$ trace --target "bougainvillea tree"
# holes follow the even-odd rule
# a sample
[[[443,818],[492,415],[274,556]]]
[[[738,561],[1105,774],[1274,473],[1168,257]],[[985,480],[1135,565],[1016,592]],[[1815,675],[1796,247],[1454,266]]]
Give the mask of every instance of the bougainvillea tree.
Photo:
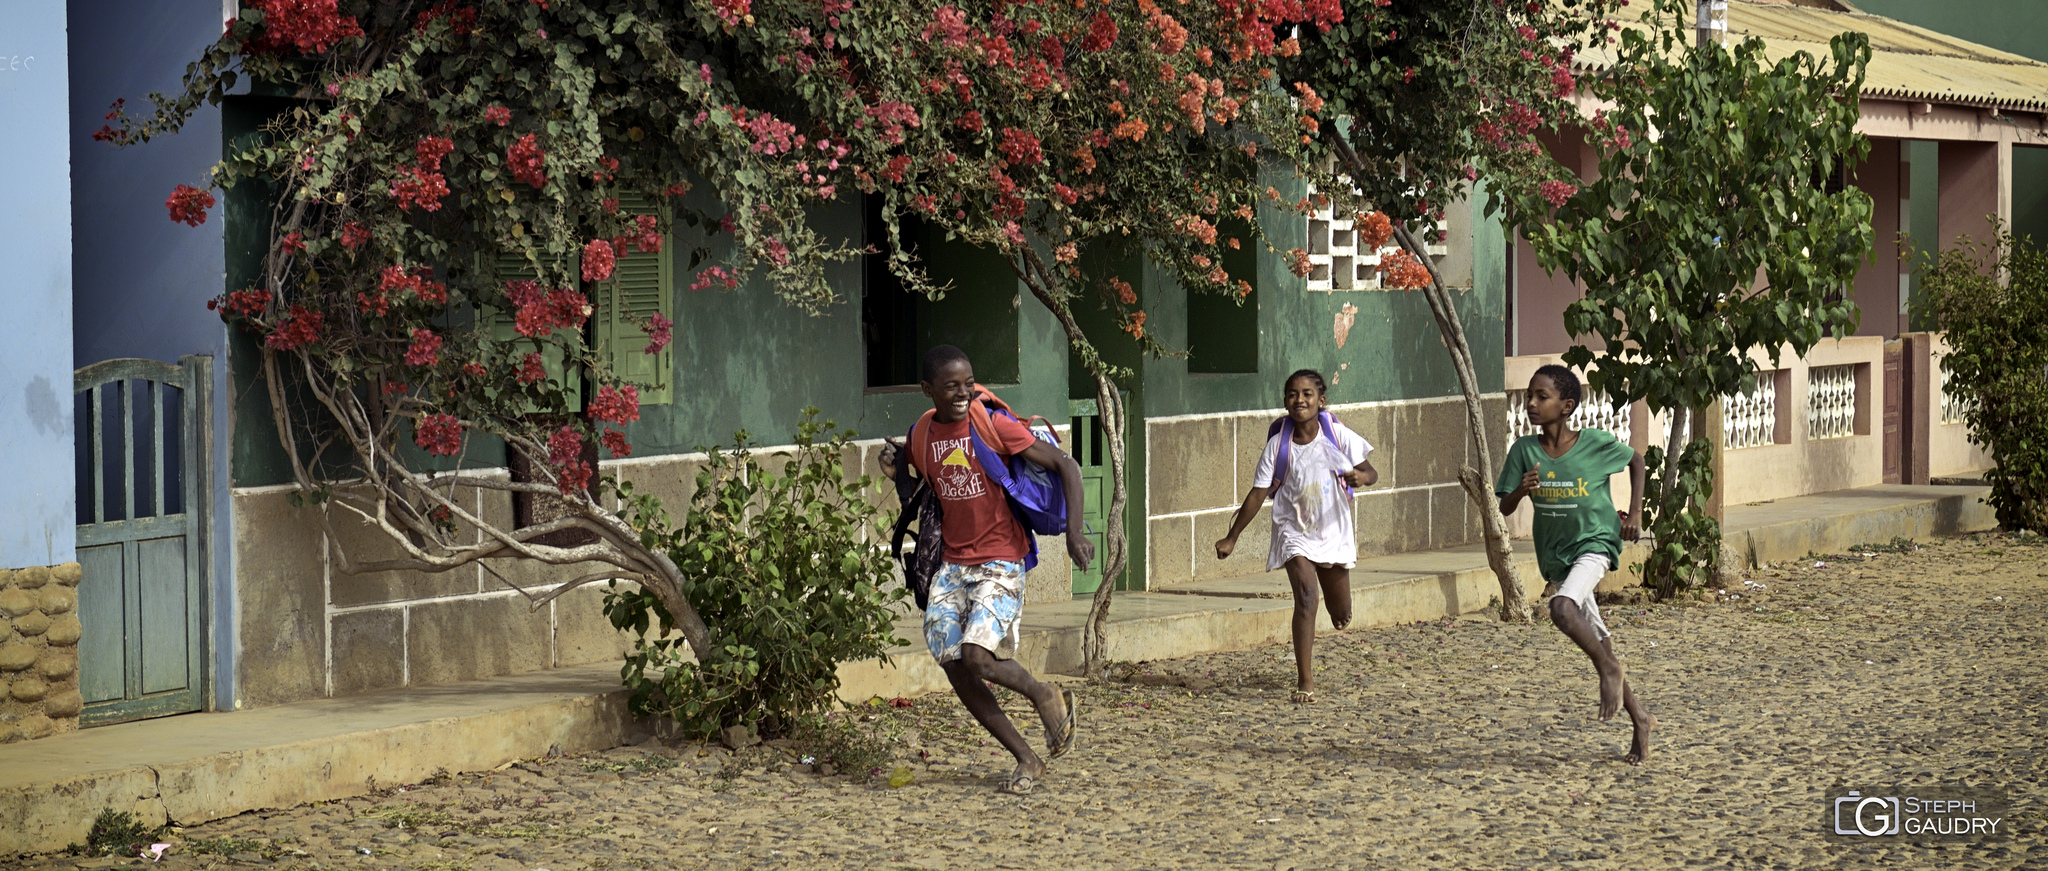
[[[170,219],[197,226],[215,201],[207,188],[273,191],[269,241],[258,282],[225,293],[211,304],[257,344],[277,430],[301,495],[327,503],[320,522],[351,515],[381,531],[401,552],[388,560],[340,553],[342,571],[445,570],[487,559],[520,558],[558,565],[604,563],[608,570],[558,585],[555,594],[595,578],[634,577],[655,593],[695,650],[709,650],[705,625],[682,593],[675,564],[593,486],[596,446],[617,457],[632,450],[622,428],[639,417],[639,389],[616,374],[593,340],[594,295],[627,255],[658,250],[679,220],[742,240],[697,272],[697,287],[731,288],[752,271],[791,304],[819,311],[838,298],[818,266],[858,252],[817,235],[805,211],[834,197],[834,180],[819,177],[833,146],[808,141],[766,107],[777,94],[742,96],[729,73],[737,50],[729,4],[510,2],[375,3],[328,0],[252,0],[189,70],[183,93],[155,96],[155,111],[131,121],[117,104],[99,138],[129,144],[174,131],[200,106],[246,83],[296,99],[264,127],[260,142],[230,149],[205,185],[180,185],[167,202]],[[458,484],[559,501],[553,516],[513,528],[492,522],[457,493]],[[532,471],[525,479],[437,473],[500,441]],[[651,354],[669,342],[671,325],[657,314],[638,324]],[[684,198],[694,184],[715,190],[718,212],[691,211]]]
[[[1301,49],[1297,34],[1320,32],[1344,19],[1336,0],[1105,3],[782,0],[692,2],[537,0],[375,4],[362,0],[253,0],[151,115],[131,122],[116,108],[102,138],[132,143],[175,130],[196,108],[250,80],[296,99],[256,144],[231,151],[205,186],[173,194],[172,219],[202,221],[214,189],[260,184],[277,196],[260,282],[215,300],[225,317],[257,338],[278,429],[303,494],[337,503],[383,531],[405,551],[394,560],[345,560],[343,570],[444,569],[490,558],[603,563],[648,585],[695,649],[706,650],[704,625],[678,588],[675,565],[589,489],[593,443],[619,456],[631,449],[618,427],[638,416],[636,392],[591,345],[592,285],[606,281],[622,256],[660,246],[678,221],[732,238],[715,259],[697,251],[685,280],[691,290],[728,291],[750,281],[796,307],[823,313],[841,299],[822,266],[861,254],[813,225],[820,204],[855,195],[878,197],[894,243],[911,216],[966,243],[1001,250],[1031,293],[1054,313],[1096,384],[1115,482],[1103,569],[1111,580],[1125,567],[1122,401],[1099,343],[1134,340],[1160,354],[1134,291],[1082,268],[1106,241],[1132,246],[1195,292],[1242,293],[1221,267],[1223,251],[1264,244],[1253,219],[1260,204],[1305,209],[1259,181],[1262,167],[1295,165],[1327,118],[1314,94],[1279,81],[1276,65]],[[452,478],[421,471],[420,454],[459,457],[488,435],[530,462],[532,481],[466,476],[462,484],[562,499],[557,518],[516,529],[495,527],[451,496]],[[909,288],[940,295],[906,245],[884,251]],[[1119,333],[1088,335],[1074,315],[1083,303],[1110,308]],[[1100,666],[1108,582],[1091,620],[1090,667]],[[573,528],[593,537],[585,545],[543,545],[542,537]],[[667,341],[667,323],[641,324],[653,345]],[[458,542],[455,528],[483,529],[482,542]],[[665,203],[649,215],[622,204]],[[711,196],[683,199],[694,184]]]
[[[1574,336],[1597,336],[1599,351],[1576,345],[1564,357],[1573,366],[1593,365],[1588,384],[1622,402],[1642,401],[1671,421],[1667,444],[1649,449],[1644,528],[1656,539],[1645,567],[1645,582],[1664,595],[1711,578],[1719,559],[1719,528],[1703,507],[1713,488],[1712,433],[1691,425],[1719,398],[1754,388],[1754,352],[1765,352],[1775,364],[1784,348],[1801,357],[1826,336],[1853,329],[1857,308],[1843,293],[1872,246],[1871,199],[1841,177],[1868,152],[1868,141],[1854,129],[1859,116],[1857,97],[1870,55],[1867,36],[1849,31],[1833,38],[1827,59],[1799,51],[1772,62],[1761,39],[1692,45],[1686,7],[1673,0],[1658,0],[1651,27],[1625,29],[1612,70],[1593,89],[1610,107],[1591,126],[1603,149],[1598,179],[1560,198],[1524,194],[1523,207],[1532,212],[1554,209],[1551,221],[1530,228],[1529,237],[1544,268],[1570,275],[1586,293],[1565,310],[1565,326]]]
[[[1427,250],[1426,229],[1442,219],[1446,208],[1472,195],[1482,174],[1491,193],[1489,207],[1506,207],[1505,223],[1514,228],[1537,216],[1525,206],[1535,198],[1557,201],[1576,190],[1577,177],[1551,157],[1537,136],[1573,131],[1580,120],[1572,58],[1581,50],[1611,41],[1617,0],[1562,3],[1488,0],[1375,0],[1330,32],[1304,36],[1301,53],[1281,65],[1282,75],[1346,121],[1322,127],[1311,160],[1325,161],[1349,183],[1326,189],[1334,208],[1359,214],[1360,244],[1376,247],[1391,238],[1400,246],[1383,265],[1385,286],[1422,291],[1440,330],[1465,398],[1470,434],[1480,469],[1460,468],[1460,481],[1480,510],[1490,563],[1501,585],[1502,619],[1525,620],[1528,613],[1507,530],[1491,486],[1492,451],[1472,355],[1455,302]]]
[[[1134,250],[1192,293],[1244,294],[1249,286],[1224,272],[1225,252],[1265,243],[1255,220],[1262,204],[1289,215],[1308,206],[1261,181],[1261,168],[1297,166],[1327,116],[1312,91],[1290,88],[1275,73],[1280,62],[1300,51],[1300,33],[1318,33],[1340,23],[1345,13],[1334,0],[1221,0],[1217,2],[943,2],[846,5],[828,1],[755,3],[756,25],[745,30],[770,78],[805,99],[814,134],[851,148],[835,154],[856,188],[878,197],[889,230],[891,263],[908,285],[933,293],[901,231],[910,219],[1006,257],[1019,281],[1053,313],[1095,386],[1112,480],[1099,587],[1086,631],[1085,658],[1092,674],[1105,660],[1104,624],[1114,582],[1127,566],[1124,405],[1116,380],[1129,374],[1103,359],[1105,343],[1135,341],[1149,353],[1169,353],[1149,330],[1135,288],[1088,263],[1111,249]],[[1091,336],[1075,312],[1086,305],[1109,309],[1117,332]]]

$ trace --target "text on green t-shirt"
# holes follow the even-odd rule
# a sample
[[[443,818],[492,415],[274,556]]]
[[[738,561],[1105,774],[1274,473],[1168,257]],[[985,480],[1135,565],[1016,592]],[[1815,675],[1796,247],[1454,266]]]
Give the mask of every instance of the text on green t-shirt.
[[[1619,566],[1621,545],[1620,524],[1609,490],[1609,476],[1627,468],[1635,453],[1604,429],[1579,430],[1577,440],[1562,457],[1551,458],[1541,447],[1538,435],[1523,436],[1511,445],[1495,489],[1503,497],[1517,489],[1525,473],[1533,467],[1539,470],[1541,485],[1529,494],[1535,507],[1534,540],[1540,572],[1546,581],[1563,581],[1576,557],[1590,553],[1604,553],[1611,567]]]

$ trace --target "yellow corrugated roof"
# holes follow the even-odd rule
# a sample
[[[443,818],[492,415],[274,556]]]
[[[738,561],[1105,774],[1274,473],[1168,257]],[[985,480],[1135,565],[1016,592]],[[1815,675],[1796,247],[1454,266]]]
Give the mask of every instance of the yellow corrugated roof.
[[[1801,51],[1826,59],[1829,40],[1841,32],[1858,31],[1868,35],[1873,52],[1862,93],[1869,97],[2048,111],[2048,64],[1899,21],[1865,13],[1840,11],[1784,3],[1731,0],[1728,13],[1730,40],[1755,36],[1765,40],[1767,56],[1772,62]],[[1596,50],[1584,54],[1578,62],[1594,70],[1612,65],[1612,51]]]

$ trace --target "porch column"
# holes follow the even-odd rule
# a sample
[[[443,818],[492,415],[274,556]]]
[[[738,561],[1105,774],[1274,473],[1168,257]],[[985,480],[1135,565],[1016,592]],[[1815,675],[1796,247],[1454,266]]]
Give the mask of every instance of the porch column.
[[[1966,235],[1977,245],[1986,245],[1994,238],[1997,226],[2009,225],[2011,220],[2011,144],[2006,142],[1942,141],[1939,146],[1938,245],[1943,252],[1960,247],[1958,237]],[[1993,225],[1989,216],[1995,216],[1998,224]]]

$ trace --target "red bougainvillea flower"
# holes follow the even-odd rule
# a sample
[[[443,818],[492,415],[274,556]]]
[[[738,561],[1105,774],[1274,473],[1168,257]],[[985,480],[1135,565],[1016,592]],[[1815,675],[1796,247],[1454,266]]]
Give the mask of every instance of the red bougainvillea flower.
[[[507,282],[507,296],[516,307],[515,329],[523,335],[531,337],[544,335],[558,328],[574,329],[580,327],[593,310],[586,297],[578,291],[562,289],[544,293],[536,282],[528,281]]]
[[[208,217],[206,210],[215,205],[215,199],[209,192],[179,183],[166,202],[171,220],[195,227],[205,223]]]
[[[507,149],[507,162],[515,181],[525,182],[535,188],[543,188],[547,182],[544,167],[545,154],[537,143],[537,135],[529,132]]]
[[[590,465],[581,459],[584,442],[583,436],[570,426],[565,425],[551,436],[548,443],[549,463],[556,468],[558,488],[563,495],[568,496],[587,488],[593,472]]]
[[[443,413],[426,415],[418,420],[415,427],[415,443],[431,454],[449,456],[459,453],[462,447],[464,428],[455,416]]]
[[[616,251],[608,240],[591,240],[583,249],[581,261],[581,276],[584,281],[602,281],[611,277],[616,263]]]
[[[217,310],[226,315],[252,317],[259,315],[266,309],[271,298],[269,291],[259,288],[253,288],[244,290],[229,292],[220,297],[208,301],[207,306],[210,310]]]
[[[618,388],[608,385],[600,387],[589,405],[587,416],[594,421],[622,424],[639,420],[640,413],[636,387],[629,385]]]
[[[295,303],[284,318],[280,320],[265,342],[267,347],[278,350],[294,350],[318,341],[324,321],[324,314],[309,310]]]
[[[628,457],[631,453],[631,447],[624,434],[616,430],[607,428],[600,437],[602,444],[611,452],[614,457]]]
[[[712,266],[701,270],[690,286],[690,290],[703,290],[711,287],[715,284],[721,284],[728,290],[737,288],[738,283],[738,275],[722,266]]]
[[[1144,325],[1147,319],[1147,313],[1141,310],[1134,313],[1123,329],[1135,338],[1142,339],[1144,332]]]
[[[431,366],[438,362],[438,355],[444,339],[430,329],[414,328],[411,332],[411,343],[404,357],[405,364],[412,366]]]
[[[521,359],[515,378],[522,384],[530,384],[539,382],[547,377],[542,356],[537,352],[530,352]]]
[[[337,0],[249,0],[247,7],[263,13],[262,32],[244,47],[247,52],[275,54],[290,48],[302,54],[321,54],[343,38],[363,36],[356,17],[338,15]]]
[[[1115,22],[1107,12],[1098,11],[1091,20],[1088,33],[1081,43],[1081,48],[1086,51],[1099,52],[1108,49],[1118,36],[1118,28]]]
[[[357,222],[345,222],[341,230],[340,241],[344,248],[351,250],[359,248],[370,240],[371,234],[368,228]]]
[[[281,251],[291,254],[296,254],[305,251],[305,245],[301,231],[294,230],[278,242]]]
[[[486,122],[502,127],[507,126],[511,120],[511,110],[503,105],[494,105],[485,109],[484,116]]]
[[[487,369],[482,364],[474,362],[468,362],[461,367],[464,374],[473,377],[484,377],[487,373]]]
[[[672,342],[673,321],[657,312],[652,314],[643,327],[648,339],[645,353],[652,355],[658,354]]]

